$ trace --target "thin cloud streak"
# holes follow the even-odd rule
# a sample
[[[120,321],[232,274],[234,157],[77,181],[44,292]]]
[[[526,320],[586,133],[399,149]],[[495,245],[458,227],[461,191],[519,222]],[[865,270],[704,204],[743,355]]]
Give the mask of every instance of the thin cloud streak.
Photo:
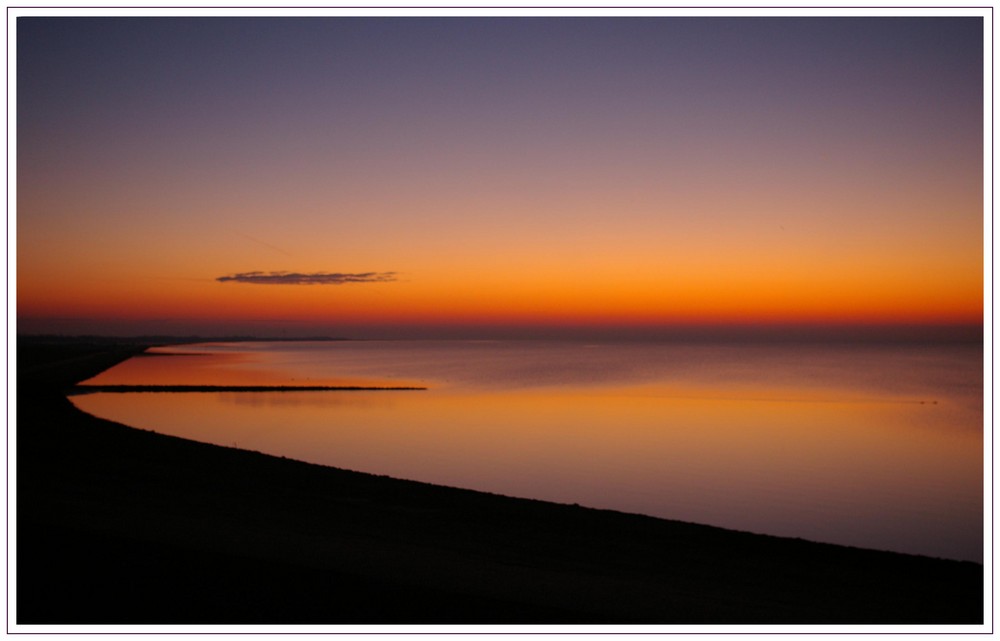
[[[270,285],[339,285],[349,283],[368,283],[397,281],[396,272],[336,273],[317,272],[311,273],[283,272],[285,271],[267,272],[255,271],[222,276],[215,279],[219,282],[234,282]]]
[[[236,232],[236,234],[244,238],[260,245],[268,248],[283,254],[287,256],[291,256],[291,254],[283,249],[271,244],[258,239],[242,232]]]

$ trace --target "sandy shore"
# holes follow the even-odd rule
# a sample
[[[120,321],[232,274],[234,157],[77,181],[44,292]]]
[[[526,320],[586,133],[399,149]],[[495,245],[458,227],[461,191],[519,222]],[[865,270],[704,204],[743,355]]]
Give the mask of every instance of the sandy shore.
[[[440,624],[558,623],[737,624],[915,624],[984,622],[982,565],[743,533],[681,522],[479,493],[340,470],[155,434],[85,415],[65,399],[66,388],[139,351],[142,346],[19,343],[17,406],[17,623]]]

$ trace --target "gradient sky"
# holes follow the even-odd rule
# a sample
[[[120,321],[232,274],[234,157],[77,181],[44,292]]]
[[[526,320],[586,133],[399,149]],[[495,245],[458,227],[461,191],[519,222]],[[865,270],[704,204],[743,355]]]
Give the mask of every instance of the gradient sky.
[[[337,334],[512,327],[806,324],[981,323],[983,312],[983,24],[981,18],[20,18],[17,25],[17,315],[21,332]]]

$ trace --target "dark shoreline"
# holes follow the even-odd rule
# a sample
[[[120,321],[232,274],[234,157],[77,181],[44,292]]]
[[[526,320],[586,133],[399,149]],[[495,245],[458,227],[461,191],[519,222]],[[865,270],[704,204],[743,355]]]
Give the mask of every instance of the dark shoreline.
[[[622,513],[499,496],[342,470],[164,436],[99,419],[77,410],[65,397],[71,386],[144,349],[142,345],[64,344],[55,346],[19,345],[17,393],[17,624],[774,624],[983,624],[983,567],[979,564],[868,550],[759,535]]]
[[[327,392],[336,391],[425,391],[427,387],[405,386],[369,386],[275,385],[103,385],[82,384],[74,386],[69,392],[73,394],[81,394],[103,392],[118,393],[186,393],[229,392],[286,392],[317,391]]]

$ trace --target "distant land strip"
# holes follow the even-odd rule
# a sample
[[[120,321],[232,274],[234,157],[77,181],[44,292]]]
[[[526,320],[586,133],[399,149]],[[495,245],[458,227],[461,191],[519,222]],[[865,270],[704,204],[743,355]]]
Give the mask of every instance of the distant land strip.
[[[199,392],[281,392],[304,391],[415,391],[426,390],[426,387],[401,386],[323,386],[319,385],[297,386],[275,385],[76,385],[72,390],[78,393],[107,392],[119,393],[140,392],[171,392],[176,393]]]

